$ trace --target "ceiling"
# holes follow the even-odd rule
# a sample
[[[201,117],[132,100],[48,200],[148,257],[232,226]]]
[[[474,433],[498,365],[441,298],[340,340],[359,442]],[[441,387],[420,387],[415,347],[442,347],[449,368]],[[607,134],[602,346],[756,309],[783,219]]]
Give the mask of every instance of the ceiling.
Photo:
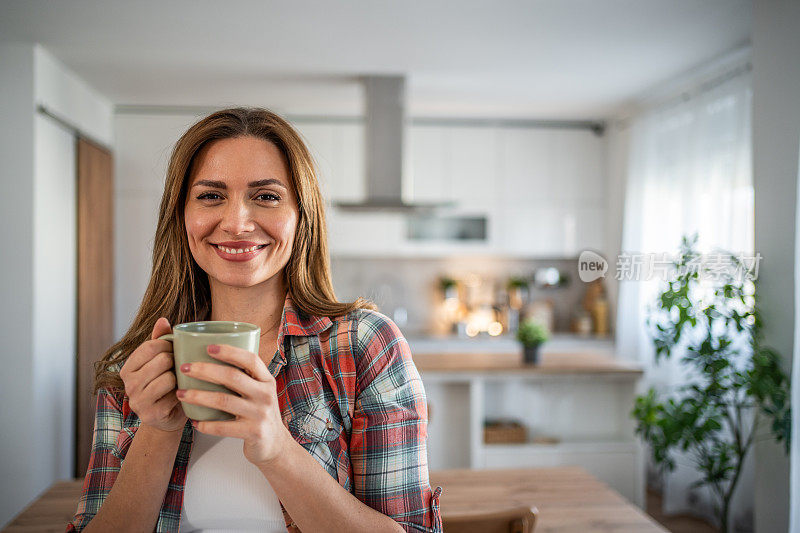
[[[361,114],[363,98],[358,75],[407,73],[409,112],[415,116],[447,116],[597,119],[613,117],[631,100],[667,80],[749,43],[752,20],[752,0],[560,0],[424,1],[350,0],[346,1],[196,0],[0,0],[0,41],[38,42],[116,105],[202,105],[242,104],[263,105],[283,112]]]

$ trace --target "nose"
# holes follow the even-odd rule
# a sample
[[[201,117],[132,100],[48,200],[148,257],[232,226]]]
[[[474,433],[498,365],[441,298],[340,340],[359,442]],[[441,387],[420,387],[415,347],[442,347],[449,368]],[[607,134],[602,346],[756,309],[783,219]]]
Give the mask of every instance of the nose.
[[[255,227],[249,206],[243,201],[230,201],[225,208],[222,219],[219,225],[221,230],[234,236],[254,231]]]

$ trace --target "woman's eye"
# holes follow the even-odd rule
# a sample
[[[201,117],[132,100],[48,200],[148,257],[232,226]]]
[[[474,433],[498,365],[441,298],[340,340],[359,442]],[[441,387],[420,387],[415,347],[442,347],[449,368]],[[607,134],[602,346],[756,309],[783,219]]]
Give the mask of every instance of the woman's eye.
[[[257,198],[260,198],[265,197],[267,202],[268,201],[279,201],[280,199],[277,195],[270,193],[262,193],[257,196]]]
[[[204,199],[218,199],[219,195],[216,193],[205,193],[198,196],[197,199],[203,200]],[[216,197],[217,198],[212,198],[212,197]]]
[[[280,201],[280,197],[272,193],[261,193],[255,197],[261,201],[269,201],[271,202]],[[208,192],[202,194],[197,197],[198,200],[217,200],[221,198],[219,194],[212,192]]]

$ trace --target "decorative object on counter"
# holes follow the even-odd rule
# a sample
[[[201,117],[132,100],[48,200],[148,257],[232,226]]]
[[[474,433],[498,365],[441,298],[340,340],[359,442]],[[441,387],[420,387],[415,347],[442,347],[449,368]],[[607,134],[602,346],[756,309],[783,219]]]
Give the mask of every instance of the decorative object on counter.
[[[555,331],[555,313],[553,300],[548,298],[543,300],[537,300],[530,303],[524,310],[524,318],[527,320],[532,320],[541,324],[549,331]]]
[[[582,337],[589,337],[592,332],[592,318],[586,311],[582,310],[577,313],[573,319],[572,330],[578,335]]]
[[[534,284],[537,289],[546,289],[562,287],[568,284],[569,280],[569,276],[554,267],[546,267],[537,269],[534,274]]]
[[[517,420],[511,419],[488,419],[484,421],[484,444],[518,444],[525,443],[527,439],[525,426]]]
[[[437,310],[437,330],[442,331],[459,334],[458,323],[463,320],[466,314],[466,308],[459,295],[459,290],[458,281],[451,277],[447,276],[441,276],[438,281],[438,287],[441,292],[442,300]]]
[[[474,337],[483,332],[487,333],[491,336],[499,336],[503,331],[502,324],[498,321],[497,312],[494,308],[488,305],[483,305],[468,314],[466,318],[465,332],[468,337]]]
[[[456,280],[452,278],[445,276],[439,277],[439,287],[442,292],[445,299],[458,299],[458,284]]]
[[[608,321],[609,311],[608,302],[605,293],[605,289],[601,278],[587,284],[586,292],[583,301],[583,308],[591,316],[595,335],[603,337],[609,335],[609,325]]]
[[[523,277],[514,276],[514,277],[509,278],[507,285],[509,305],[510,308],[518,311],[526,304],[529,297],[529,283],[527,279]]]
[[[524,362],[528,364],[538,365],[539,353],[539,349],[540,345],[549,339],[549,331],[541,324],[532,320],[526,320],[520,326],[516,334],[516,338],[522,345],[524,349]]]
[[[675,469],[674,452],[689,451],[702,478],[694,485],[707,485],[719,500],[715,508],[721,532],[727,533],[731,499],[738,484],[744,461],[758,433],[760,440],[768,439],[770,432],[775,441],[783,442],[787,455],[790,449],[791,416],[789,380],[782,370],[781,357],[775,350],[763,344],[763,323],[756,302],[755,285],[749,276],[742,276],[749,269],[739,258],[727,253],[718,255],[729,260],[730,271],[720,267],[720,263],[703,264],[702,257],[695,249],[697,234],[690,238],[683,236],[679,257],[674,264],[677,274],[658,297],[647,318],[647,323],[652,332],[656,359],[682,356],[682,362],[696,378],[670,394],[668,399],[657,398],[653,388],[637,399],[631,414],[637,423],[636,431],[649,444],[655,463],[665,472]]]

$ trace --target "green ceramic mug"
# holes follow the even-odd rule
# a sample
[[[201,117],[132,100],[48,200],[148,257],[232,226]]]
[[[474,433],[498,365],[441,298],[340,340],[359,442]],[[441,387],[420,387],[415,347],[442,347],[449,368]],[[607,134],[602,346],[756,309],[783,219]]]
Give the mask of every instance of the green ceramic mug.
[[[259,349],[260,329],[257,325],[242,322],[220,321],[204,321],[179,324],[173,327],[173,333],[164,335],[159,338],[173,343],[174,362],[178,388],[183,389],[193,389],[222,392],[236,394],[224,386],[188,376],[179,370],[184,363],[207,362],[237,367],[213,358],[207,352],[207,346],[213,344],[234,346],[257,354]],[[203,406],[181,402],[184,412],[190,419],[202,421],[235,419],[234,415],[223,411]]]

